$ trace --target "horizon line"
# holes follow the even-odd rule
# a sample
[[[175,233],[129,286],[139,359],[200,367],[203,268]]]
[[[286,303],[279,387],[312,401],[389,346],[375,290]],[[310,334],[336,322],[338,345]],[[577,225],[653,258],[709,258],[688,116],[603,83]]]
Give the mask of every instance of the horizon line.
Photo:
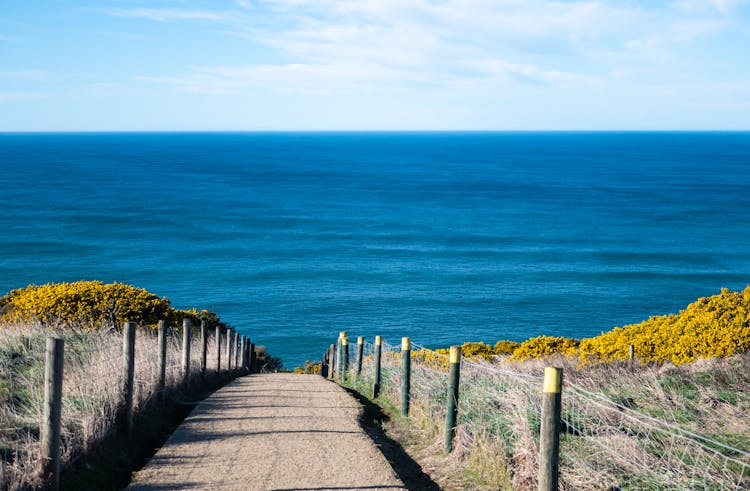
[[[298,129],[248,130],[208,130],[204,129],[186,130],[62,130],[0,130],[0,135],[65,134],[203,134],[410,134],[516,134],[542,133],[555,134],[565,133],[569,134],[580,133],[746,133],[750,132],[750,128],[746,129],[567,129],[515,129],[493,130],[451,129],[412,129],[406,130],[384,129],[372,130],[330,129],[320,130]]]

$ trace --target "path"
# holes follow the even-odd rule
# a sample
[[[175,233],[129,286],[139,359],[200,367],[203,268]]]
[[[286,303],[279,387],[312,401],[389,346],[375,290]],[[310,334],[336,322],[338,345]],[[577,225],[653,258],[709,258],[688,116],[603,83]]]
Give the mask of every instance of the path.
[[[143,469],[137,473],[128,490],[143,491],[201,489],[282,491],[301,490],[383,490],[406,489],[371,439],[360,428],[357,419],[361,405],[340,387],[316,375],[268,374],[240,377],[201,402]]]

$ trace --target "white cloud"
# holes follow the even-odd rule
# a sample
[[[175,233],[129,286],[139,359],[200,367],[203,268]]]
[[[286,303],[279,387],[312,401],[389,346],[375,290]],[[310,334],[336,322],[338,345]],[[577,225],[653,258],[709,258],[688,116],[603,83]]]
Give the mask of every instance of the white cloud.
[[[213,21],[228,20],[233,17],[231,13],[218,11],[166,8],[130,8],[128,9],[108,9],[103,12],[109,15],[116,17],[145,19],[155,21],[173,21],[196,20]]]
[[[725,15],[730,14],[735,10],[741,6],[749,4],[748,0],[680,0],[674,3],[674,4],[677,9],[689,12],[697,12],[702,13],[712,11]]]

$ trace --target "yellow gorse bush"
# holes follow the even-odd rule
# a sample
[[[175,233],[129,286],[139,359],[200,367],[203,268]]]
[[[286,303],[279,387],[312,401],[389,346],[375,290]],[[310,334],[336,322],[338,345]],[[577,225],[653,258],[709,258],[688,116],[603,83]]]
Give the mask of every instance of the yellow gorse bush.
[[[511,359],[520,361],[532,358],[540,358],[556,354],[561,354],[570,356],[578,354],[578,348],[580,341],[572,338],[545,336],[538,336],[527,340],[520,344],[513,352]]]
[[[192,310],[178,310],[171,307],[169,300],[165,297],[160,297],[141,288],[119,283],[104,284],[99,281],[80,281],[71,283],[52,283],[39,286],[31,285],[25,288],[14,290],[0,298],[0,319],[7,322],[37,321],[45,325],[77,327],[88,330],[103,328],[116,328],[126,321],[135,322],[142,326],[155,326],[161,318],[171,323],[179,323],[184,318],[207,318],[218,323],[218,319],[213,312]]]
[[[741,292],[734,292],[723,288],[720,294],[709,297],[700,298],[676,315],[654,316],[643,322],[616,328],[597,337],[582,340],[580,347],[580,357],[583,362],[622,360],[629,358],[629,346],[633,344],[636,357],[642,361],[670,361],[676,364],[690,362],[700,358],[723,357],[750,350],[750,285]]]

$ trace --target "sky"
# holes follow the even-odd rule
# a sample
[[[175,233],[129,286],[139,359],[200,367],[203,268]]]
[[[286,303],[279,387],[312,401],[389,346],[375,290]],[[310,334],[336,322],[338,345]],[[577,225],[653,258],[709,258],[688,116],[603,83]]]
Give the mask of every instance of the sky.
[[[2,0],[0,11],[0,131],[166,131],[521,130],[750,130],[750,0],[557,0],[119,0]]]

